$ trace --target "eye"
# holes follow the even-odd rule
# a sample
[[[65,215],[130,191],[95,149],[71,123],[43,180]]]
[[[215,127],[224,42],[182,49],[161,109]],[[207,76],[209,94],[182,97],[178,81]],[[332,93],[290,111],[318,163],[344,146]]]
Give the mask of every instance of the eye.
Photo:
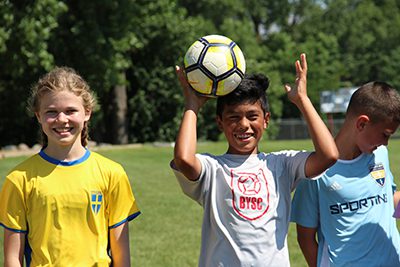
[[[259,115],[257,114],[249,114],[248,117],[248,119],[253,121],[258,119],[259,117]]]
[[[69,109],[64,113],[67,115],[71,115],[77,112],[77,109]]]
[[[47,110],[45,113],[46,115],[53,116],[57,115],[57,111],[53,110]]]
[[[239,116],[237,115],[230,115],[229,114],[228,119],[233,121],[238,120]]]

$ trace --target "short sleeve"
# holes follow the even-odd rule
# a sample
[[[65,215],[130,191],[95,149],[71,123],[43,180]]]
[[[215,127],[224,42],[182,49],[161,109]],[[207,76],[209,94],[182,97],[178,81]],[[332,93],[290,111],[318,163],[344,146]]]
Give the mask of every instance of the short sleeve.
[[[208,160],[208,156],[200,154],[196,154],[196,156],[199,160],[201,164],[201,172],[198,180],[194,181],[190,180],[183,175],[175,166],[172,160],[170,166],[174,174],[178,181],[183,192],[189,197],[197,202],[202,206],[204,206],[204,202],[206,195],[209,191],[210,185],[210,180],[209,173],[211,173],[211,164]]]
[[[291,216],[291,221],[296,223],[302,226],[312,228],[317,228],[319,224],[319,214],[318,209],[319,203],[318,199],[317,180],[301,179],[295,191],[294,196],[292,201]]]
[[[108,211],[110,215],[109,218],[109,228],[114,228],[128,221],[132,220],[137,217],[140,213],[127,176],[125,172],[121,167],[120,169],[115,171],[113,175],[112,183],[110,187],[109,196]]]
[[[0,193],[0,224],[9,230],[17,232],[27,232],[27,228],[26,207],[23,193],[10,179],[6,178],[3,185],[2,189]]]

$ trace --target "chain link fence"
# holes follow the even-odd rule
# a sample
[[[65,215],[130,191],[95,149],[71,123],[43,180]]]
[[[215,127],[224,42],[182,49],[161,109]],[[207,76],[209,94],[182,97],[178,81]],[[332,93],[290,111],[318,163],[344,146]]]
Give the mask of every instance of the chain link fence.
[[[306,139],[310,138],[308,131],[307,125],[303,119],[282,119],[277,122],[279,130],[276,139],[281,140]],[[328,128],[334,136],[336,135],[343,123],[345,119],[329,119],[325,121]],[[392,138],[400,138],[400,132],[396,131]]]

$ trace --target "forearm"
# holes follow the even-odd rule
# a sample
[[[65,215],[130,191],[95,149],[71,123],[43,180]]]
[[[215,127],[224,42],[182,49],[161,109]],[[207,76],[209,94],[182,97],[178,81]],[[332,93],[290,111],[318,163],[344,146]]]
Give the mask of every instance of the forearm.
[[[300,243],[299,241],[299,245],[305,258],[307,262],[309,267],[316,267],[317,265],[318,246],[318,244],[314,239],[314,242],[308,242]]]
[[[13,232],[9,230],[5,229],[4,232],[4,266],[7,267],[14,267],[23,266],[23,255],[25,243],[25,234]]]
[[[338,151],[334,139],[332,135],[323,121],[315,109],[312,103],[309,98],[305,98],[302,102],[302,105],[299,105],[299,109],[300,109],[308,126],[309,133],[311,138],[314,145],[315,151],[317,156],[330,162],[336,160],[338,156]]]
[[[176,66],[176,72],[183,91],[185,103],[185,109],[182,120],[175,143],[174,154],[174,164],[184,176],[190,180],[197,180],[201,171],[201,165],[199,161],[195,156],[197,147],[197,115],[200,109],[206,102],[208,98],[198,96],[190,86],[182,69],[178,66]]]
[[[185,108],[181,124],[176,140],[174,151],[174,163],[178,168],[188,179],[193,180],[197,180],[199,173],[199,169],[200,167],[195,155],[197,147],[197,110],[189,108]]]
[[[310,267],[317,267],[318,248],[318,244],[316,238],[316,233],[317,229],[315,228],[310,228],[304,227],[298,224],[296,225],[297,235],[297,239],[298,243],[307,262]]]
[[[110,230],[110,235],[111,255],[113,263],[113,266],[118,267],[127,267],[131,266],[130,259],[130,255],[129,232],[129,227],[127,222],[122,225],[117,227]]]
[[[310,155],[309,164],[307,164],[306,173],[306,177],[312,177],[318,175],[324,171],[333,164],[335,163],[339,155],[334,139],[332,135],[319,115],[315,109],[309,98],[307,97],[302,100],[298,107],[302,113],[306,122],[308,126],[309,133],[313,143],[315,151],[312,155]]]
[[[4,267],[22,267],[23,265],[23,260],[21,260],[13,258],[7,257],[5,255],[4,260]]]

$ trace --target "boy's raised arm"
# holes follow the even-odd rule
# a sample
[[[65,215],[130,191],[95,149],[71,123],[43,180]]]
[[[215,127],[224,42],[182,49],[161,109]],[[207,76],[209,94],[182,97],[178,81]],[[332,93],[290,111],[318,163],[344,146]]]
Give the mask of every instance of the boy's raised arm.
[[[285,89],[291,102],[292,102],[298,107],[307,123],[310,136],[314,145],[315,151],[311,154],[307,160],[305,168],[305,173],[306,177],[313,177],[323,172],[330,166],[335,163],[339,155],[334,139],[326,126],[315,109],[307,94],[307,63],[305,54],[301,54],[300,59],[295,62],[296,72],[295,88],[291,88],[289,85],[285,85]]]
[[[187,178],[194,181],[198,179],[201,171],[201,162],[195,157],[197,146],[197,115],[200,109],[208,99],[208,98],[197,95],[188,83],[184,72],[180,67],[176,66],[176,72],[180,83],[182,87],[185,101],[185,107],[181,123],[175,143],[174,154],[174,163],[176,168]]]

